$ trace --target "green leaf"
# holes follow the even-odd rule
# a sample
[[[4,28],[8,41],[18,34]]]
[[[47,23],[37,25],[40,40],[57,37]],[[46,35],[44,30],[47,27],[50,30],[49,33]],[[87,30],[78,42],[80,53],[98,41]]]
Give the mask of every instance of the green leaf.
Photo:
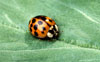
[[[0,0],[0,62],[100,62],[100,21],[99,22],[100,16],[100,7],[99,0]],[[31,35],[28,29],[28,24],[30,19],[33,17],[37,16],[38,15],[45,15],[53,19],[54,19],[58,26],[60,31],[60,35],[58,40],[41,40],[36,38]]]
[[[0,55],[1,53],[0,57],[2,61],[3,62],[15,62],[13,61],[20,62],[99,62],[100,60],[100,51],[96,50],[87,49],[78,47],[70,47],[72,48],[69,47],[67,48],[50,48],[46,49],[32,50],[26,50],[12,51],[3,51],[5,50],[0,51]]]

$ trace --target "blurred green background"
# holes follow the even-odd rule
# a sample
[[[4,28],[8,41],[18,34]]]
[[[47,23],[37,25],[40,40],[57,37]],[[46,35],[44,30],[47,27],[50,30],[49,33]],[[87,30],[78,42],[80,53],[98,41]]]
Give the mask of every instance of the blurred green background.
[[[100,62],[100,0],[0,0],[0,62]],[[34,17],[38,15],[45,15],[53,19],[54,19],[58,26],[60,31],[60,35],[58,40],[54,40],[50,41],[46,40],[40,40],[36,38],[35,38],[30,34],[28,30],[28,26],[29,20],[33,17]]]

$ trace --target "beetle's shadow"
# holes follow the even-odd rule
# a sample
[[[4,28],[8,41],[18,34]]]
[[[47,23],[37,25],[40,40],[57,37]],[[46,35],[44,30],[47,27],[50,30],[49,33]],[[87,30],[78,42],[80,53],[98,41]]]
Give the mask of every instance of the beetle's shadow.
[[[50,46],[56,42],[56,40],[52,40],[44,39],[39,39],[33,36],[30,32],[26,32],[25,35],[25,43],[28,45],[29,49],[33,49],[46,48],[49,46]]]

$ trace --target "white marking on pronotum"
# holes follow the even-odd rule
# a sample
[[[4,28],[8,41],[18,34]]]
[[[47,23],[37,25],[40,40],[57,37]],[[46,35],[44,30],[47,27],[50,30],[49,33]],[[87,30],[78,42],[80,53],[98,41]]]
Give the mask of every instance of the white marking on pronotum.
[[[52,30],[53,28],[53,26],[51,26],[49,30]]]
[[[54,35],[49,32],[47,34],[47,36],[50,38],[54,37],[52,36]]]
[[[58,32],[58,28],[56,24],[55,27]]]

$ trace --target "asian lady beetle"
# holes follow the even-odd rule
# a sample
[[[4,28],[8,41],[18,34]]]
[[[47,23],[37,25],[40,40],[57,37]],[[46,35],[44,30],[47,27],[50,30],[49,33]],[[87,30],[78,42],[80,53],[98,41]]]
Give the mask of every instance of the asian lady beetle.
[[[29,21],[29,30],[33,36],[36,36],[37,38],[44,39],[48,39],[57,38],[59,33],[58,28],[58,27],[55,22],[55,21],[50,18],[46,16],[40,15],[41,16],[37,16],[33,18]]]

